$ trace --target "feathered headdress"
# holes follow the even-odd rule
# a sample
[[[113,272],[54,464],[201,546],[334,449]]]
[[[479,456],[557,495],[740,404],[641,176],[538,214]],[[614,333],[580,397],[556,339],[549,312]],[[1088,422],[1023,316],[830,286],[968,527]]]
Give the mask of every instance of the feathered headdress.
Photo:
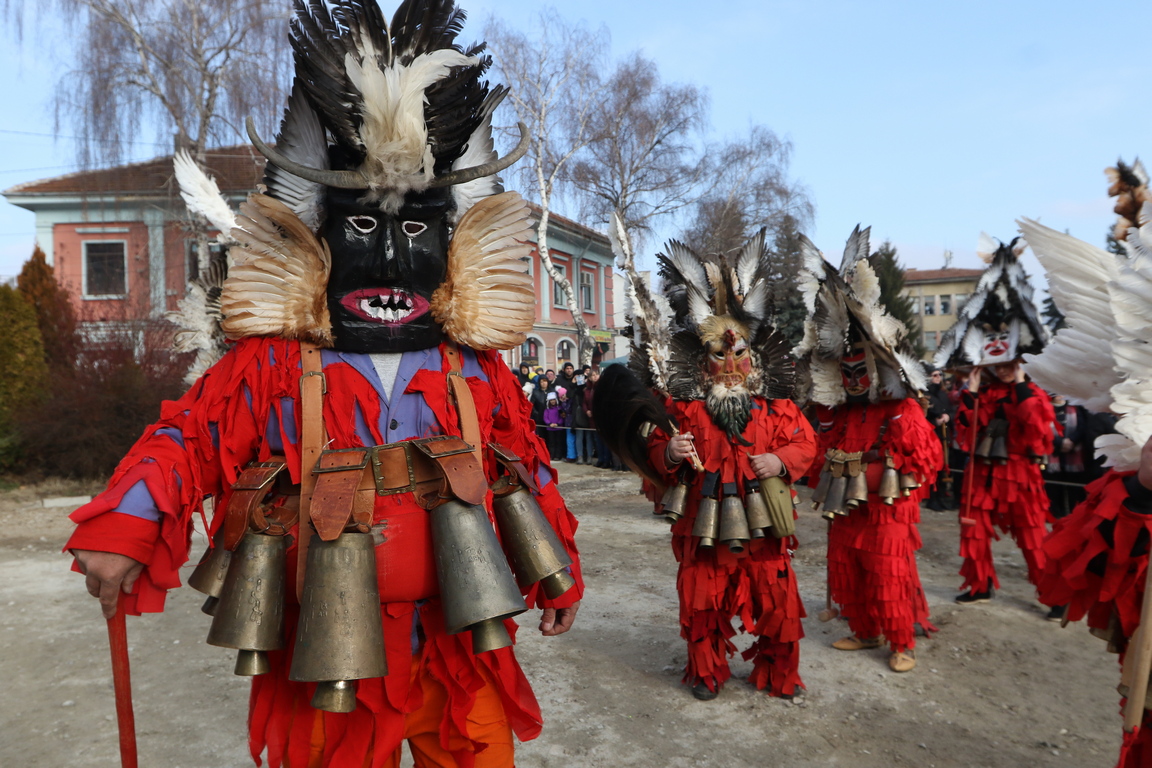
[[[956,323],[944,334],[935,358],[935,366],[944,370],[1009,362],[1024,354],[1039,353],[1048,342],[1049,334],[1032,301],[1033,289],[1018,259],[1028,244],[1021,238],[1016,238],[1006,245],[982,232],[976,252],[989,263],[972,294],[958,313]]]
[[[1146,202],[1152,202],[1152,190],[1148,188],[1149,176],[1138,157],[1130,167],[1120,159],[1115,166],[1104,170],[1109,182],[1108,195],[1117,199],[1113,211],[1119,216],[1113,231],[1113,236],[1118,242],[1126,239],[1129,229],[1135,227],[1142,207]]]
[[[229,338],[263,335],[333,344],[325,296],[331,262],[325,242],[317,236],[324,223],[328,188],[364,190],[363,200],[394,214],[409,193],[450,186],[455,207],[448,219],[453,228],[446,279],[431,304],[432,313],[450,338],[476,349],[508,348],[522,342],[534,319],[535,297],[526,263],[530,253],[530,210],[517,193],[503,191],[497,173],[522,157],[529,141],[522,125],[520,145],[505,158],[497,158],[492,139],[492,113],[508,92],[501,85],[490,89],[482,77],[491,64],[482,43],[464,49],[455,43],[466,16],[451,0],[405,0],[388,24],[373,0],[333,0],[325,3],[296,0],[291,32],[297,74],[274,148],[264,143],[248,120],[249,137],[267,160],[264,194],[253,194],[226,232],[235,242],[221,301],[222,325]],[[218,227],[229,226],[213,183],[185,166],[179,179],[184,197]]]
[[[803,339],[792,352],[796,358],[806,358],[811,379],[809,399],[822,405],[835,406],[845,402],[847,395],[841,374],[841,359],[855,351],[862,351],[868,364],[869,382],[868,396],[870,401],[908,397],[925,388],[926,384],[921,364],[905,343],[907,331],[903,323],[891,316],[883,305],[879,280],[868,261],[870,228],[861,229],[858,225],[847,240],[839,271],[832,267],[806,236],[800,236],[802,264],[799,286],[809,314]]]

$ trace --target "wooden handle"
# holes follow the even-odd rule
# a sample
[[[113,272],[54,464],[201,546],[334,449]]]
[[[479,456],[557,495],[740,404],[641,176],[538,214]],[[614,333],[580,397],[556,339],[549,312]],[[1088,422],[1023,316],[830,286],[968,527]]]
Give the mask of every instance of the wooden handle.
[[[116,614],[107,621],[110,646],[122,768],[137,768],[137,750],[131,689],[130,673],[123,594],[121,594]]]
[[[1124,730],[1129,733],[1133,732],[1143,719],[1150,672],[1152,672],[1152,632],[1148,631],[1147,623],[1152,616],[1152,567],[1146,566],[1146,573],[1140,623],[1129,645],[1121,677],[1128,682],[1128,697],[1124,709]]]

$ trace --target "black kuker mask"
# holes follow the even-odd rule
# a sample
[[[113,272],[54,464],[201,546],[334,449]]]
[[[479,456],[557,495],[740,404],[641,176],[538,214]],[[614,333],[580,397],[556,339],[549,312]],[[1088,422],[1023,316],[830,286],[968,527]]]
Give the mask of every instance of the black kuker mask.
[[[365,190],[328,189],[327,216],[320,233],[331,250],[332,264],[327,293],[335,344],[338,350],[366,353],[411,351],[435,346],[446,338],[440,325],[432,318],[429,303],[434,292],[445,281],[450,234],[447,218],[454,205],[449,189],[434,189],[408,195],[395,215],[386,213],[377,205],[362,201]]]

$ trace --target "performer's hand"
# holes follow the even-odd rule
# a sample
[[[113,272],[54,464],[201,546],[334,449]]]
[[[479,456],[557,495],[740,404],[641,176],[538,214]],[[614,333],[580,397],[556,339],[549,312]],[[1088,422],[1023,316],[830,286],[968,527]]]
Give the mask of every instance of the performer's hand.
[[[783,469],[783,465],[781,460],[773,453],[763,453],[765,454],[755,455],[750,457],[750,464],[752,469],[760,480],[781,476]]]
[[[673,467],[679,464],[686,458],[692,455],[694,451],[694,439],[692,433],[682,433],[671,438],[666,446],[665,457],[666,463],[669,467]]]
[[[129,593],[144,567],[139,561],[124,555],[109,552],[74,549],[72,551],[79,569],[86,577],[86,587],[89,593],[99,600],[103,614],[106,619],[112,618],[116,612],[119,592]]]
[[[947,413],[943,413],[940,417],[937,423],[940,424],[945,424],[950,421],[950,417]]]
[[[581,602],[577,601],[568,607],[559,609],[551,608],[544,608],[539,628],[543,636],[556,636],[566,632],[572,627]]]
[[[974,394],[976,394],[979,390],[983,369],[979,366],[974,366],[968,375],[967,382],[968,390]]]
[[[1137,476],[1140,483],[1146,489],[1152,490],[1152,438],[1151,436],[1142,448],[1139,468]]]

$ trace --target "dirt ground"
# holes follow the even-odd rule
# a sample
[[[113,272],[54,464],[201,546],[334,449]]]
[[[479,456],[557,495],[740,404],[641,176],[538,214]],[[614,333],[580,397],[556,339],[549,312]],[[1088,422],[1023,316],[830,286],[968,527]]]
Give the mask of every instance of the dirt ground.
[[[527,768],[602,766],[919,766],[1112,766],[1120,739],[1116,659],[1081,626],[1047,622],[1025,579],[1024,560],[1008,540],[994,546],[1003,588],[990,604],[960,608],[951,602],[959,583],[956,514],[925,511],[920,571],[940,634],[918,643],[919,667],[906,675],[889,672],[884,649],[843,654],[829,645],[848,630],[841,620],[822,624],[816,618],[824,599],[824,522],[805,504],[801,511],[796,569],[808,612],[800,665],[808,694],[791,703],[769,698],[745,683],[751,663],[733,659],[734,678],[715,702],[697,702],[679,682],[686,652],[678,635],[673,563],[666,525],[654,518],[631,475],[563,464],[560,488],[582,524],[578,536],[589,588],[574,631],[556,639],[535,633],[536,615],[524,614],[519,654],[547,719],[541,737],[518,748],[518,764]],[[41,498],[93,493],[92,487],[53,483],[0,494],[0,767],[119,766],[105,623],[60,549],[71,527],[66,517],[72,508],[43,508]],[[203,597],[188,588],[172,593],[165,614],[128,619],[140,765],[187,768],[252,765],[245,746],[247,682],[232,675],[233,653],[204,644],[209,620],[198,610]]]

